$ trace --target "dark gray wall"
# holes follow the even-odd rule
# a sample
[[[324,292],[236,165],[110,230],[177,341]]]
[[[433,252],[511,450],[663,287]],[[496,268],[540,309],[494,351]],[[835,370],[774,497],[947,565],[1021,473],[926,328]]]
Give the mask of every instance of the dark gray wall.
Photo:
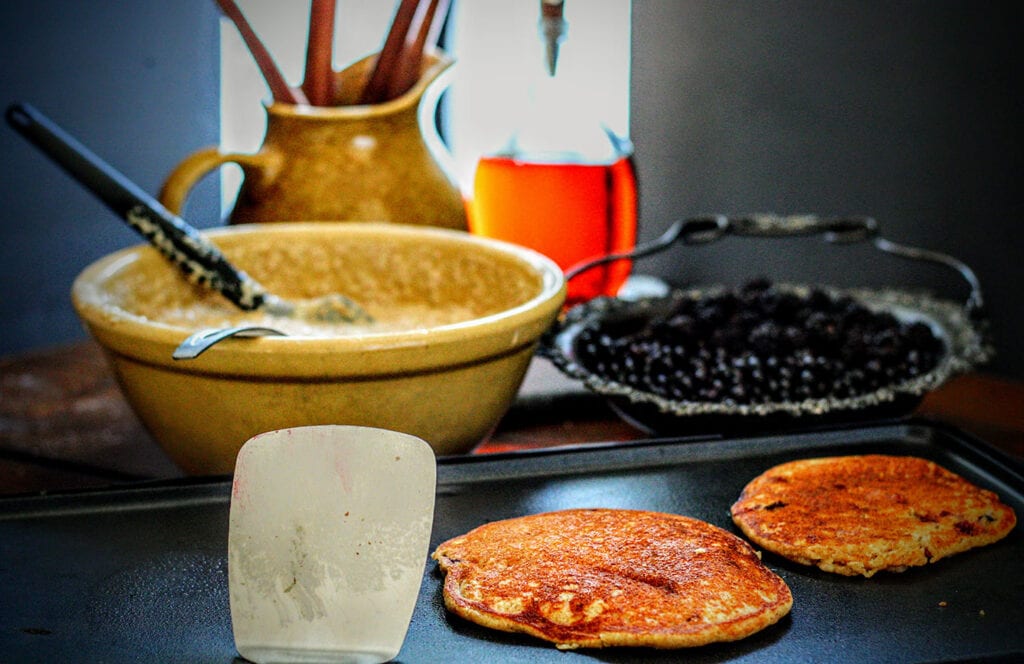
[[[632,127],[640,176],[642,237],[649,240],[676,218],[703,213],[765,212],[872,215],[890,239],[950,253],[976,269],[990,306],[998,354],[990,371],[1024,378],[1024,360],[1016,338],[1024,328],[1024,265],[1022,161],[1024,3],[959,0],[871,1],[740,0],[634,0]],[[919,268],[861,247],[838,247],[811,240],[790,241],[729,239],[704,248],[680,248],[638,264],[640,271],[656,273],[678,283],[734,282],[760,275],[793,281],[823,281],[840,285],[923,287],[956,299],[967,293],[960,281],[940,268]]]
[[[44,3],[32,0],[3,0],[0,4],[0,104],[4,108],[16,100],[32,104],[153,195],[173,166],[189,152],[217,140],[219,123],[217,109],[219,27],[216,6],[209,0],[181,0],[171,3],[154,0],[62,0]],[[71,306],[68,293],[73,279],[84,266],[108,252],[142,241],[90,195],[4,124],[0,129],[0,355],[85,337]],[[213,177],[194,196],[188,210],[201,226],[216,222],[219,199]]]
[[[1024,361],[1014,338],[1024,328],[1021,169],[1023,3],[962,0],[915,0],[911,2],[767,0],[634,0],[634,50],[631,124],[640,173],[642,238],[651,239],[677,217],[702,213],[763,211],[874,215],[891,239],[952,253],[976,269],[987,292],[999,353],[991,371],[1024,378]],[[217,13],[210,0],[115,0],[39,2],[0,1],[0,102],[30,101],[152,193],[175,164],[193,149],[217,140]],[[84,337],[67,299],[72,278],[87,264],[107,252],[138,241],[110,213],[9,129],[0,126],[2,237],[0,250],[0,354]],[[861,248],[826,246],[817,241],[763,242],[728,240],[711,247],[678,249],[638,265],[678,283],[739,280],[761,274],[781,279],[863,285],[925,286],[955,298],[964,293],[958,281],[933,268],[916,269]],[[192,199],[186,214],[199,227],[218,223],[215,185],[212,181]]]

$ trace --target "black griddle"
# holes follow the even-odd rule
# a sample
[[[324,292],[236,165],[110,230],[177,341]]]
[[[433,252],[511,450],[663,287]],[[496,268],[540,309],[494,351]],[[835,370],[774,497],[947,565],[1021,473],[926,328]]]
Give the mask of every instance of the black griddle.
[[[230,484],[227,477],[136,486],[130,488],[0,500],[0,662],[239,662],[231,634],[227,586],[226,549]],[[1004,541],[899,574],[880,573],[869,580],[832,575],[764,553],[764,561],[789,583],[795,597],[793,612],[777,624],[745,640],[681,651],[629,649],[563,651],[528,637],[490,631],[449,615],[443,607],[440,576],[433,561],[427,561],[418,603],[398,662],[723,662],[877,662],[1024,661],[1024,536],[1019,525]],[[695,442],[666,439],[498,455],[456,457],[439,459],[437,500],[431,547],[487,521],[563,508],[600,506],[668,511],[703,519],[737,533],[727,512],[745,483],[771,465],[803,457],[874,452],[916,455],[931,459],[1000,495],[1020,515],[1024,515],[1024,468],[1007,456],[956,430],[923,421],[906,421],[796,434]]]

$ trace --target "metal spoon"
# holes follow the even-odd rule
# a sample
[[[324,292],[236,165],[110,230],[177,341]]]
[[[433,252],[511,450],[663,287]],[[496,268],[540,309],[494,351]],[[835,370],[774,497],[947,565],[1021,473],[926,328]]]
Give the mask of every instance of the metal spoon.
[[[31,106],[26,104],[14,104],[7,109],[6,118],[9,124],[24,137],[45,153],[81,184],[92,192],[182,271],[190,282],[205,285],[218,292],[244,311],[261,310],[271,315],[329,322],[373,321],[372,317],[357,303],[338,293],[299,302],[287,301],[269,292],[251,277],[231,264],[216,246],[203,237],[197,230],[169,211],[157,201]]]
[[[175,350],[172,354],[172,358],[176,360],[194,359],[214,345],[225,339],[232,337],[286,336],[284,332],[268,327],[256,325],[240,325],[227,328],[214,328],[204,329],[194,333],[185,339]]]

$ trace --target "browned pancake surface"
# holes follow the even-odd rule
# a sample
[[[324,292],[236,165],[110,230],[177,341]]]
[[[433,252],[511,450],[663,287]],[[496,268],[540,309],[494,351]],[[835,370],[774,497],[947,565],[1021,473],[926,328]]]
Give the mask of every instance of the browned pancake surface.
[[[776,622],[790,610],[793,599],[785,582],[762,564],[757,553],[743,540],[710,524],[683,516],[635,510],[581,509],[545,513],[489,523],[441,544],[432,555],[445,573],[444,600],[450,611],[479,624],[504,631],[524,632],[555,643],[560,648],[595,647],[618,645],[676,648],[740,639]]]
[[[996,494],[978,487],[929,460],[908,456],[864,455],[801,460],[775,466],[750,482],[732,508],[733,521],[755,544],[793,560],[839,574],[871,576],[879,570],[902,571],[911,566],[920,566],[974,547],[990,544],[1008,535],[1017,521],[1012,509],[1001,502]]]

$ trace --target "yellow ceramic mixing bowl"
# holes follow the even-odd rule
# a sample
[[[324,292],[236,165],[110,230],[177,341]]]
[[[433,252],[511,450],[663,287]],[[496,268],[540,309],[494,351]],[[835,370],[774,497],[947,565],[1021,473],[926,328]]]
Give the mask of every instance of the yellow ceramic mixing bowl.
[[[239,447],[255,434],[286,427],[321,424],[349,424],[384,428],[420,436],[440,455],[468,452],[486,437],[506,411],[519,388],[539,338],[555,319],[566,295],[563,274],[551,260],[529,250],[459,232],[397,223],[292,223],[231,226],[206,233],[234,263],[279,296],[298,299],[337,291],[357,300],[377,319],[373,326],[340,326],[336,334],[226,339],[191,361],[172,360],[172,353],[182,341],[222,311],[228,319],[239,314],[219,296],[189,283],[150,246],[137,246],[108,255],[86,268],[73,284],[72,297],[77,312],[106,354],[126,397],[146,427],[173,460],[190,474],[231,473]]]

